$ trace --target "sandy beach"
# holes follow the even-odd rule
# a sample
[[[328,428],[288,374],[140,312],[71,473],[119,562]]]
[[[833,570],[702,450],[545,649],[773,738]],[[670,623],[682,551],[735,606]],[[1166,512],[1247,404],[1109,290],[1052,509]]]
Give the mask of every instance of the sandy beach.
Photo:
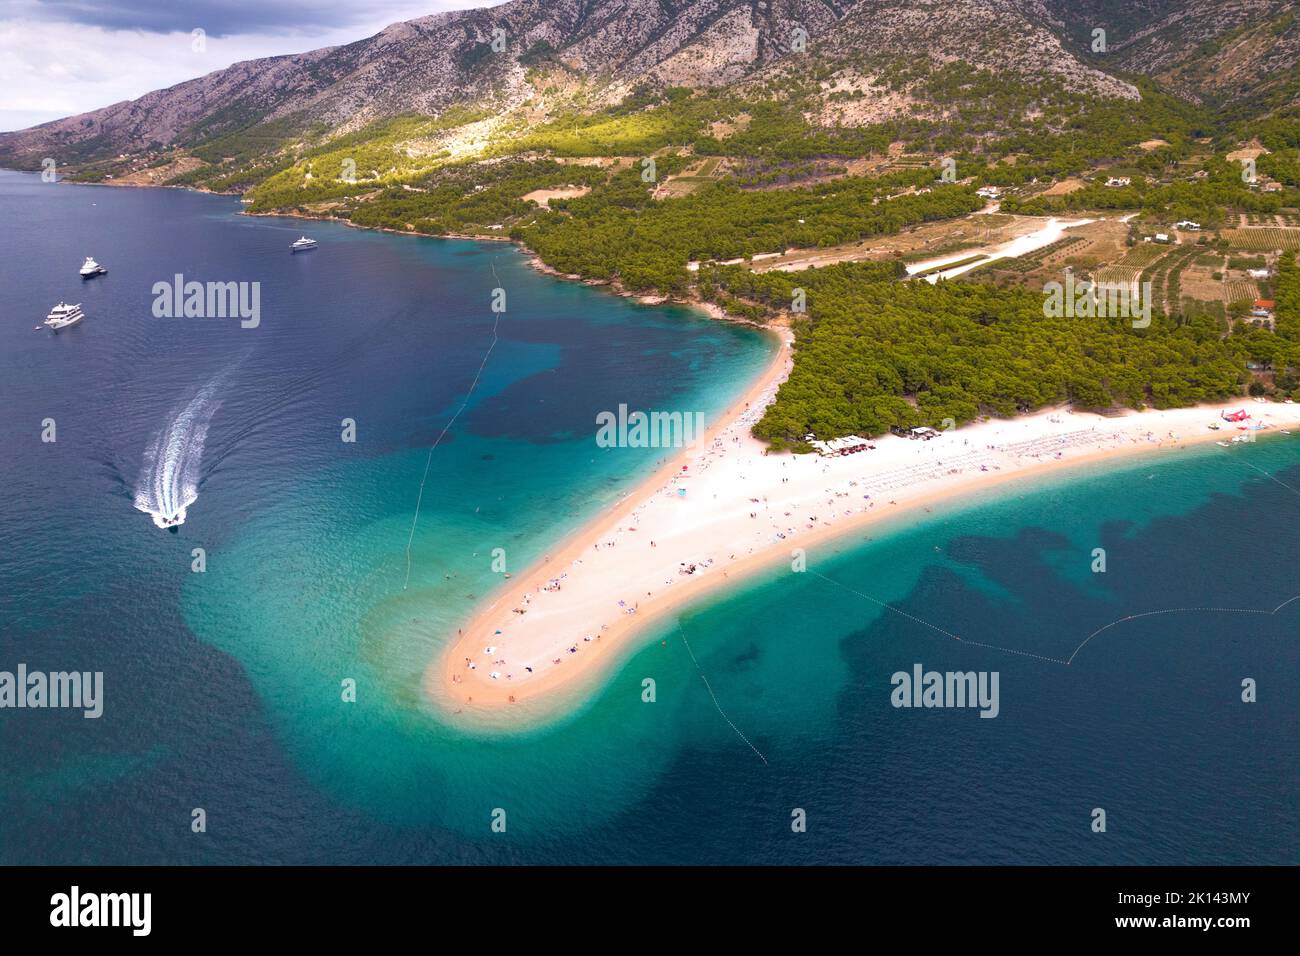
[[[946,432],[928,441],[891,436],[872,441],[876,448],[841,457],[765,453],[766,448],[749,433],[791,368],[789,332],[781,329],[782,346],[770,365],[745,395],[714,423],[695,447],[678,451],[665,465],[612,508],[562,542],[532,567],[517,574],[468,621],[426,672],[426,687],[437,706],[469,722],[503,726],[545,715],[590,688],[609,667],[640,646],[636,637],[652,622],[715,589],[780,562],[793,562],[802,550],[809,568],[816,568],[817,548],[834,538],[918,509],[934,510],[946,500],[1005,481],[1110,458],[1167,452],[1204,442],[1229,442],[1223,454],[1250,455],[1249,442],[1231,443],[1233,437],[1300,429],[1300,405],[1241,400],[1227,409],[1245,408],[1258,432],[1220,419],[1221,406],[1126,413],[1110,417],[1058,408],[1012,419],[982,422]]]

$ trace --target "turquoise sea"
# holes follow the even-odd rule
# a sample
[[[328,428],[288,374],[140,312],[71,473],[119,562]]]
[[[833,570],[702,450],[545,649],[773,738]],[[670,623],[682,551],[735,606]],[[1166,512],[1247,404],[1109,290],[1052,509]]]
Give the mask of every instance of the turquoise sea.
[[[653,469],[657,453],[596,448],[595,414],[619,406],[718,413],[770,359],[772,343],[759,333],[537,274],[513,245],[396,237],[328,224],[240,216],[238,200],[174,191],[63,186],[0,172],[0,480],[0,667],[104,672],[104,717],[54,710],[0,710],[0,863],[1297,863],[1298,634],[1299,596],[1300,436],[1271,436],[1248,448],[1206,448],[999,488],[810,553],[808,574],[778,568],[667,622],[563,720],[504,734],[450,726],[422,696],[421,675],[456,627],[499,581],[490,564],[494,547],[518,570]],[[892,673],[924,669],[999,672],[1000,714],[991,720],[972,710],[891,707]],[[260,283],[260,321],[154,318],[152,286],[185,279]],[[32,330],[59,297],[82,302],[87,321],[56,336]],[[186,500],[186,522],[172,535],[137,506]],[[83,284],[75,270],[92,253],[110,272]],[[287,244],[305,232],[321,241],[318,251],[291,257]],[[657,702],[642,702],[642,678],[656,680]],[[490,311],[493,289],[506,289],[506,312]],[[57,422],[57,442],[40,441],[45,418]],[[206,811],[207,832],[191,831],[193,809]],[[1091,830],[1094,808],[1106,810],[1106,833]],[[1106,573],[1093,573],[1094,548],[1106,549]],[[356,703],[341,700],[343,680],[356,681]],[[794,809],[806,811],[807,832],[791,830]],[[1257,684],[1256,702],[1241,701],[1245,678]]]

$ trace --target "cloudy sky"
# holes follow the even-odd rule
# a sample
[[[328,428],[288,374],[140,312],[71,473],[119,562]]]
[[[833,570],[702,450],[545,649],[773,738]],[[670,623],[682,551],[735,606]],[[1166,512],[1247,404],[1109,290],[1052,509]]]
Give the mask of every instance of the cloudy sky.
[[[238,61],[345,43],[371,35],[389,24],[445,10],[496,5],[502,0],[0,0],[0,131],[16,129],[105,106],[217,70]],[[203,30],[203,43],[194,42],[194,30]]]

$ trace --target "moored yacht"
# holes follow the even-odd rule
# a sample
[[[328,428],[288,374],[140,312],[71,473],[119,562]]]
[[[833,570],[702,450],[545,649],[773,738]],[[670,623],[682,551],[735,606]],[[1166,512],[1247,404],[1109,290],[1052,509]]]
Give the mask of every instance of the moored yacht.
[[[106,273],[106,269],[95,261],[93,257],[86,257],[85,261],[80,270],[80,274],[82,278],[89,278]]]
[[[69,305],[61,301],[48,314],[44,324],[55,332],[80,322],[84,317],[80,304]]]
[[[299,251],[307,251],[316,248],[317,242],[313,239],[309,239],[304,235],[298,240],[294,241],[291,245],[291,252],[295,253]]]

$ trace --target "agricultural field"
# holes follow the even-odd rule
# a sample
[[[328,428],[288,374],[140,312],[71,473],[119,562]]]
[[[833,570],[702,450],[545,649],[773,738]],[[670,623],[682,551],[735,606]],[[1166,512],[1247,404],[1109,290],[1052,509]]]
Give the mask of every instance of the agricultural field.
[[[793,271],[845,262],[901,258],[903,262],[919,261],[983,246],[998,245],[1042,227],[1042,221],[1034,218],[995,214],[975,214],[956,219],[923,224],[892,234],[857,243],[819,248],[791,248],[782,255],[755,263],[753,267],[756,272],[779,271]]]
[[[1201,261],[1205,257],[1197,256],[1187,266],[1181,277],[1180,288],[1180,301],[1191,299],[1201,302],[1223,302],[1225,285],[1221,260],[1208,265]]]
[[[1142,281],[1152,281],[1152,290],[1156,305],[1168,312],[1181,301],[1180,288],[1182,273],[1200,252],[1195,246],[1175,247],[1153,264],[1153,268],[1142,274]]]
[[[1137,281],[1147,267],[1161,258],[1169,250],[1168,246],[1149,243],[1141,243],[1128,248],[1119,259],[1095,271],[1092,277],[1099,283],[1131,283]]]
[[[1054,183],[1047,189],[1042,192],[1042,195],[1047,196],[1065,195],[1085,187],[1085,182],[1081,179],[1072,177]]]
[[[1098,241],[1094,238],[1082,235],[1070,235],[1038,251],[1037,261],[1043,266],[1085,265],[1096,258],[1089,253],[1098,246]]]
[[[1098,218],[1086,225],[1073,227],[1067,231],[1067,235],[1084,237],[1089,242],[1071,247],[1065,254],[1064,263],[1077,267],[1093,267],[1099,264],[1116,260],[1122,257],[1128,249],[1127,240],[1129,228],[1125,223],[1113,218]],[[1044,260],[1050,263],[1056,261],[1051,256]]]
[[[1083,272],[1122,256],[1127,228],[1116,220],[1099,220],[1085,225],[1071,228],[1062,238],[1020,257],[996,259],[965,273],[957,278],[992,284],[1001,287],[1020,285],[1037,289],[1048,281],[1060,281],[1067,268]]]
[[[1249,228],[1226,229],[1221,232],[1222,238],[1235,248],[1257,251],[1287,250],[1291,251],[1300,250],[1300,228],[1276,227],[1247,227]]]
[[[1143,268],[1161,258],[1169,250],[1167,245],[1153,243],[1142,243],[1132,246],[1117,265],[1132,266]]]
[[[1093,273],[1093,277],[1096,282],[1104,284],[1130,284],[1137,281],[1142,274],[1142,268],[1117,264],[1102,268]]]
[[[1243,301],[1253,301],[1259,297],[1259,289],[1255,282],[1247,280],[1233,279],[1223,281],[1223,302],[1228,303]]]
[[[1085,238],[1080,236],[1067,236],[1024,255],[1013,259],[995,260],[994,267],[1000,271],[1027,274],[1049,263],[1065,257],[1070,251],[1089,241]]]
[[[720,157],[709,157],[688,166],[679,174],[667,176],[652,194],[655,199],[681,198],[704,186],[721,180],[728,169]]]

